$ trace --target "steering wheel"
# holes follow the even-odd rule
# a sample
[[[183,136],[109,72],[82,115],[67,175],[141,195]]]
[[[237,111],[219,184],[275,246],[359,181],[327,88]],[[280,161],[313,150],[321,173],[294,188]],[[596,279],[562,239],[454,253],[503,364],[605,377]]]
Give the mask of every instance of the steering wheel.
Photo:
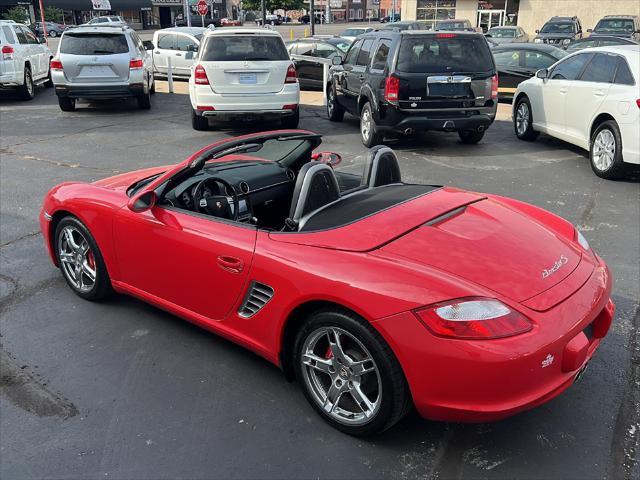
[[[238,196],[234,187],[227,181],[217,176],[213,176],[202,180],[195,187],[192,195],[194,204],[193,209],[199,213],[205,213],[213,216],[230,219],[235,221],[238,217],[239,207],[239,203]],[[222,184],[229,195],[214,195],[209,192],[220,192],[220,188],[217,184]],[[208,187],[209,193],[204,190]],[[233,209],[230,207],[233,203]]]

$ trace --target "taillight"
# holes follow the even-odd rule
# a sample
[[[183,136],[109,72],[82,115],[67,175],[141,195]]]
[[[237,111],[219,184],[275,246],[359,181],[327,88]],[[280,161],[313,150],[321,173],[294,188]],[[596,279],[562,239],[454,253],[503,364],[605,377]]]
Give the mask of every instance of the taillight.
[[[436,38],[455,38],[457,35],[453,33],[439,33],[441,34],[436,34]]]
[[[141,59],[131,59],[130,62],[129,66],[130,70],[137,69],[142,69],[143,67],[143,60]]]
[[[638,99],[637,98],[636,103],[639,109],[640,107],[640,99]]]
[[[498,97],[498,85],[499,83],[498,74],[497,74],[492,77],[491,92],[491,98],[495,101]]]
[[[216,109],[212,106],[204,106],[198,105],[196,108],[196,110],[203,111],[213,111]]]
[[[11,45],[6,45],[1,48],[2,56],[3,60],[11,60],[13,59],[14,49]]]
[[[60,60],[52,59],[50,62],[50,70],[62,71],[63,70],[63,66],[61,61]]]
[[[297,77],[297,73],[294,65],[292,63],[288,68],[286,73],[285,82],[286,83],[297,83],[298,81]]]
[[[387,77],[385,82],[384,99],[389,102],[397,102],[399,97],[400,79],[394,75]]]
[[[195,67],[194,74],[194,80],[195,84],[200,85],[209,85],[210,83],[208,79],[206,71],[202,65],[198,65]]]
[[[281,108],[284,110],[295,110],[298,108],[298,104],[286,104]]]
[[[477,299],[462,299],[430,306],[414,311],[416,315],[431,332],[438,336],[459,339],[482,340],[503,338],[525,333],[532,329],[532,324],[528,319],[518,312],[513,310],[498,300],[492,299]]]

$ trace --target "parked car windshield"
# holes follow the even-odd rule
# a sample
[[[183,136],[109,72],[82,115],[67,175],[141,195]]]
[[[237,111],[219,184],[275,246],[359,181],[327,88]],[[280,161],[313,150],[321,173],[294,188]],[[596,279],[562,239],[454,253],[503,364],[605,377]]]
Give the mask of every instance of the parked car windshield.
[[[467,27],[466,26],[465,22],[441,22],[436,25],[436,30],[463,30]]]
[[[64,54],[83,55],[105,55],[127,53],[129,49],[126,37],[122,34],[99,33],[64,33],[60,47],[60,52]]]
[[[365,33],[365,29],[361,28],[350,28],[345,30],[342,34],[342,36],[357,36],[362,34]]]
[[[281,38],[274,36],[246,35],[231,35],[229,36],[211,36],[206,42],[201,56],[202,61],[281,61],[289,59],[289,55]]]
[[[485,72],[493,69],[493,62],[490,51],[483,37],[467,37],[458,35],[451,38],[439,38],[435,35],[425,36],[414,36],[402,38],[398,60],[397,70],[410,73],[459,72]]]
[[[543,27],[540,33],[567,33],[571,34],[575,33],[575,27],[573,23],[546,23]]]
[[[327,42],[339,49],[341,52],[346,53],[348,50],[351,44],[350,42],[341,40],[337,41],[331,41]]]
[[[496,28],[491,28],[488,33],[492,36],[496,38],[511,38],[515,37],[515,35],[516,31],[514,29]]]
[[[601,32],[614,32],[618,33],[622,32],[631,33],[634,31],[634,21],[630,19],[601,19],[597,24],[594,31]]]

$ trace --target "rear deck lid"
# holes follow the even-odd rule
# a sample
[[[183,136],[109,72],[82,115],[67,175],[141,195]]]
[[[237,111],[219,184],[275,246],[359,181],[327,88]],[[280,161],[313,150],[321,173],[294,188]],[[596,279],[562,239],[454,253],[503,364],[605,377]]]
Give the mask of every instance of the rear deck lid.
[[[87,83],[128,82],[131,56],[126,35],[122,32],[73,32],[64,34],[60,45],[59,56],[63,66],[65,76],[70,82]]]
[[[279,35],[264,35],[253,33],[237,33],[225,35],[214,35],[207,37],[200,54],[199,64],[205,68],[211,89],[216,93],[245,95],[250,94],[276,93],[282,90],[288,68],[292,63],[283,41]]]

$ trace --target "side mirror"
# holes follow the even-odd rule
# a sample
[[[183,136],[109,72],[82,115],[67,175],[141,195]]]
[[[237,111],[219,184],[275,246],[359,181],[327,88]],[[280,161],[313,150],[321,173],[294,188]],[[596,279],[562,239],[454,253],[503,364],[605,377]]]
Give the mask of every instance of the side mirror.
[[[342,57],[340,55],[336,55],[332,57],[332,65],[341,65],[343,60],[342,61]]]
[[[548,69],[541,69],[536,72],[536,77],[541,79],[545,79],[548,78]]]
[[[150,209],[153,208],[157,201],[157,194],[152,190],[147,191],[143,190],[142,192],[136,194],[130,198],[127,205],[130,210],[137,213],[141,213]]]
[[[145,49],[146,50],[153,50],[155,47],[152,41],[147,40],[142,42]]]
[[[540,30],[536,29],[535,32],[536,34],[540,33]]]
[[[587,29],[587,32],[590,33],[594,30],[591,29]]]
[[[336,166],[341,163],[342,159],[340,155],[336,153],[332,152],[319,152],[313,154],[312,157],[313,160],[322,162],[332,167]]]

